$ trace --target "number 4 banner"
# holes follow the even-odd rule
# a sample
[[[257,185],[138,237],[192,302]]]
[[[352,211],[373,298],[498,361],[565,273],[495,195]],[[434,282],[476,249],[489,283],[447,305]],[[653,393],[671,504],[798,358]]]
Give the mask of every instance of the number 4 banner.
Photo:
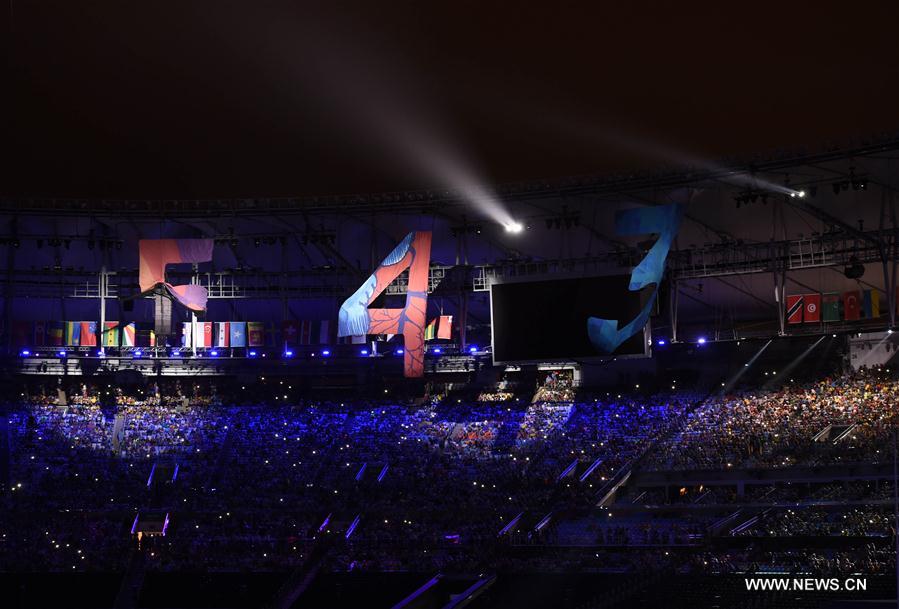
[[[344,302],[339,311],[338,337],[372,334],[404,334],[404,377],[422,377],[424,373],[424,330],[426,315],[428,276],[432,234],[428,231],[415,231],[408,234],[398,246],[385,258],[374,272],[353,295]],[[405,269],[409,269],[408,287],[405,305],[402,309],[368,309],[370,305]]]

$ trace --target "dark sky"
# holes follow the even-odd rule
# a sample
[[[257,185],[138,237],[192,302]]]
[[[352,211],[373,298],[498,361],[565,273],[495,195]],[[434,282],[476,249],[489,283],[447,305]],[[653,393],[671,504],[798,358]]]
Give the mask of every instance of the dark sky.
[[[206,197],[334,194],[442,186],[461,175],[488,182],[593,174],[801,146],[813,149],[854,137],[899,131],[899,46],[896,42],[897,11],[893,3],[835,4],[777,3],[588,2],[580,6],[564,3],[415,2],[305,3],[195,1],[155,2],[12,0],[4,115],[9,120],[0,193],[23,195],[134,197]]]

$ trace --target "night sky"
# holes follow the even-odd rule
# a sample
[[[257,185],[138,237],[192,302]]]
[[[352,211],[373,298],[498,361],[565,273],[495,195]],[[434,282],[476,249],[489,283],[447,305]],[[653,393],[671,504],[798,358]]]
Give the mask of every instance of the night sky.
[[[208,197],[336,194],[441,186],[439,177],[422,157],[449,158],[486,183],[612,172],[800,147],[816,149],[852,138],[899,131],[899,51],[895,3],[837,4],[835,9],[802,3],[658,3],[514,3],[452,2],[440,8],[434,3],[328,3],[329,10],[284,2],[50,2],[13,0],[7,30],[6,140],[0,194],[133,197]]]

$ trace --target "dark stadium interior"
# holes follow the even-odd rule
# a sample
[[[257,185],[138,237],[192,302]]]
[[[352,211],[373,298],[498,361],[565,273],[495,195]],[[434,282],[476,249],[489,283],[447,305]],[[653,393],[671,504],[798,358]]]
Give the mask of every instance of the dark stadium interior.
[[[738,609],[896,606],[899,575],[899,209],[899,55],[895,51],[896,7],[707,3],[257,3],[185,1],[147,4],[8,0],[2,27],[5,59],[0,193],[0,604],[13,608],[216,609],[728,607]]]

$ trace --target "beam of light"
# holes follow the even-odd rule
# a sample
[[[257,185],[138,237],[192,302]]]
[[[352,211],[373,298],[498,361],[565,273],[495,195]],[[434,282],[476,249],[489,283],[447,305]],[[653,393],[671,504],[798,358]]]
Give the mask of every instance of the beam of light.
[[[436,197],[440,200],[460,199],[476,211],[504,227],[514,227],[518,224],[473,165],[470,154],[450,134],[457,132],[453,125],[444,124],[443,113],[439,112],[440,102],[421,86],[427,75],[410,70],[401,50],[389,47],[390,41],[374,37],[371,31],[323,17],[314,22],[286,14],[271,13],[264,16],[268,55],[261,55],[260,72],[266,73],[282,87],[300,89],[294,100],[297,106],[311,103],[319,105],[319,119],[344,136],[368,163],[386,164],[390,171],[407,181],[411,178],[418,184],[441,190]],[[292,77],[285,82],[283,67],[286,63]]]
[[[777,382],[778,380],[789,379],[789,373],[793,371],[824,339],[826,337],[822,336],[799,355],[792,360],[783,370],[778,372],[773,378],[763,385],[763,389],[768,388]]]
[[[751,366],[760,356],[773,341],[769,339],[739,370],[726,381],[720,392],[722,395],[727,393],[736,385],[739,380]]]

